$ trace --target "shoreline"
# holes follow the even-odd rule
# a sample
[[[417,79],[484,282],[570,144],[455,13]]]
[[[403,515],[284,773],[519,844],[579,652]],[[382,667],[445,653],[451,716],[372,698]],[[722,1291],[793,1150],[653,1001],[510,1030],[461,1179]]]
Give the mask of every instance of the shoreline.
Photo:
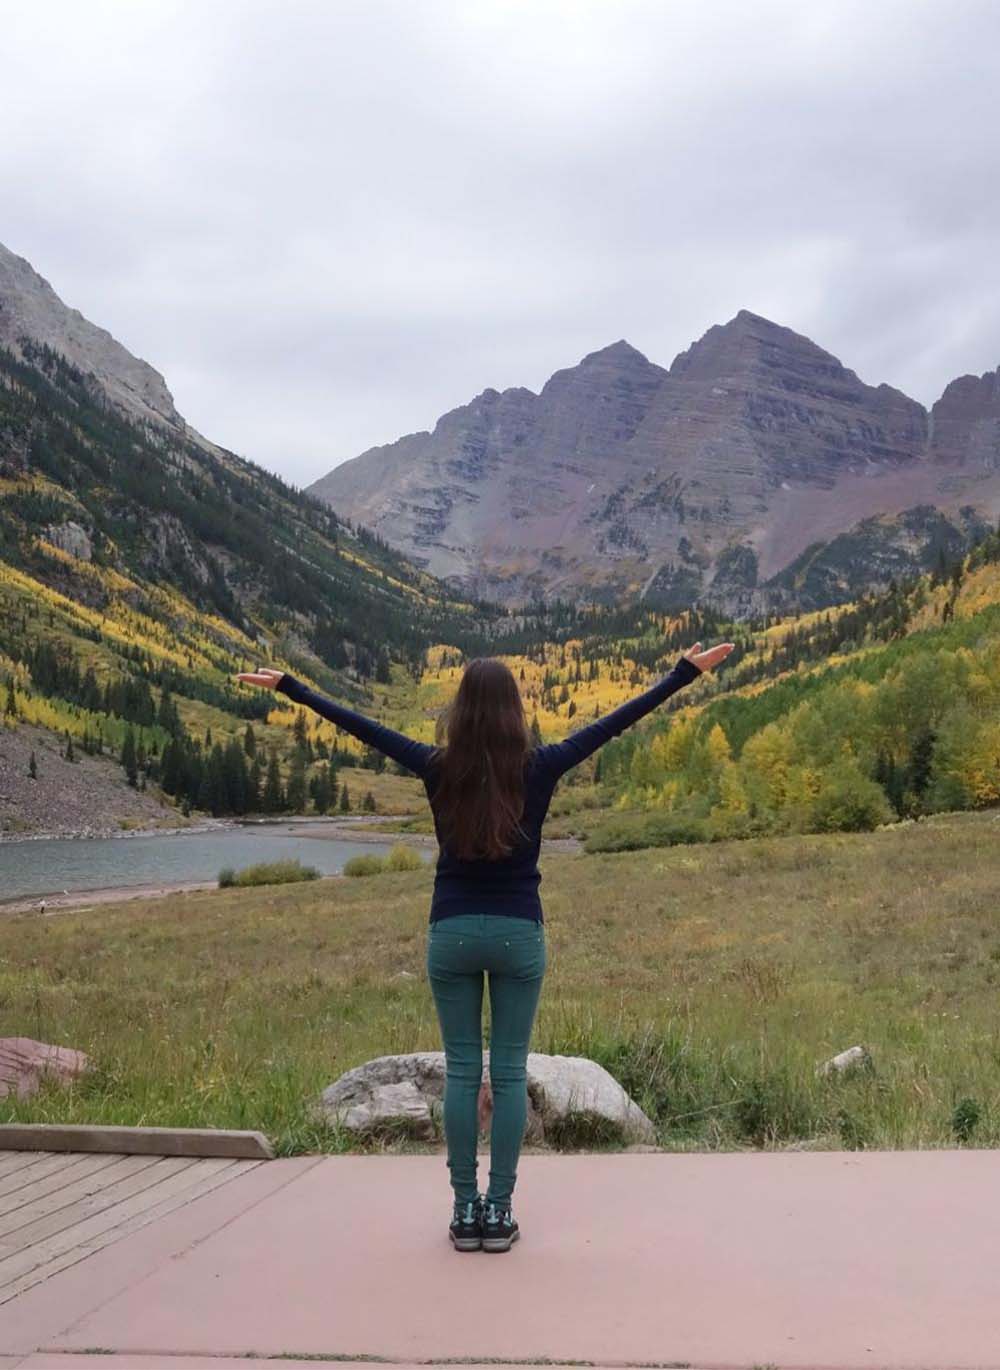
[[[137,899],[156,899],[178,894],[192,893],[219,889],[217,879],[203,881],[149,882],[139,885],[116,885],[0,899],[0,917],[27,914],[43,917],[55,916],[63,912],[90,911],[91,906],[96,907],[122,903]],[[386,837],[375,832],[353,832],[344,820],[333,820],[324,832],[296,833],[318,839],[343,839],[349,836],[352,841],[385,844]],[[542,839],[542,854],[580,852],[580,843],[574,838]],[[436,848],[436,839],[425,834],[397,834],[398,841],[420,848]],[[347,879],[341,872],[321,876],[310,884]],[[325,819],[292,820],[296,823],[328,823]],[[232,823],[219,826],[237,826]]]
[[[33,914],[39,917],[51,917],[63,912],[80,911],[81,906],[94,907],[120,903],[133,899],[154,899],[180,893],[186,893],[218,888],[217,881],[195,882],[158,883],[130,886],[116,886],[74,891],[49,895],[19,896],[9,901],[0,901],[0,917],[21,914]]]
[[[7,844],[24,844],[40,841],[69,841],[120,840],[191,835],[237,828],[281,826],[308,828],[323,827],[325,832],[301,831],[298,836],[318,837],[351,834],[353,840],[386,840],[377,833],[356,829],[353,824],[363,824],[367,828],[416,816],[409,814],[385,815],[285,815],[215,818],[206,816],[190,821],[158,825],[73,831],[48,830],[28,833],[0,833],[0,848]],[[399,840],[423,840],[427,835],[399,833]]]

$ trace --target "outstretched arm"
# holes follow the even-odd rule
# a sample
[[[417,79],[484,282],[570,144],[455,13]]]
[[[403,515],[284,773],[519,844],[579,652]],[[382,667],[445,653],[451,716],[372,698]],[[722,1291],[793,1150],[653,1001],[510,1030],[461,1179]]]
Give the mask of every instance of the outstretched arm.
[[[394,760],[419,776],[424,775],[435,748],[403,735],[333,701],[313,690],[291,674],[268,670],[241,674],[237,678],[246,683],[261,685],[281,692],[294,702],[308,707],[340,728]]]
[[[702,653],[700,642],[681,658],[670,672],[648,691],[627,702],[611,713],[571,735],[561,743],[542,748],[542,757],[545,765],[557,777],[583,761],[606,743],[652,711],[661,703],[728,655],[734,645],[727,643]]]

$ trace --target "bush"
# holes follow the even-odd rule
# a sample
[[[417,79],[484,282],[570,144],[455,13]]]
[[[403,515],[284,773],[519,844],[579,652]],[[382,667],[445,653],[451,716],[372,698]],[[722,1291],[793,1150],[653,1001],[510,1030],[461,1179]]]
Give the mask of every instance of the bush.
[[[964,1097],[956,1104],[952,1114],[951,1124],[954,1135],[961,1144],[969,1143],[981,1119],[981,1110],[977,1100],[972,1097]]]
[[[259,863],[237,872],[230,868],[221,869],[218,878],[218,888],[271,885],[314,880],[320,878],[321,873],[317,868],[304,866],[299,860],[287,860],[268,863]]]
[[[396,872],[417,870],[423,868],[425,863],[418,852],[412,848],[401,843],[393,846],[384,861],[384,869]]]
[[[343,868],[343,875],[351,878],[371,876],[381,873],[386,869],[386,864],[383,858],[375,855],[358,855],[348,859]]]
[[[883,790],[876,782],[864,776],[852,762],[843,762],[831,768],[812,804],[810,818],[810,827],[815,831],[871,831],[880,824],[891,821],[894,815]]]
[[[711,835],[704,819],[684,812],[667,812],[658,810],[637,814],[622,814],[593,829],[583,845],[588,853],[629,851],[650,847],[702,842],[710,839]]]

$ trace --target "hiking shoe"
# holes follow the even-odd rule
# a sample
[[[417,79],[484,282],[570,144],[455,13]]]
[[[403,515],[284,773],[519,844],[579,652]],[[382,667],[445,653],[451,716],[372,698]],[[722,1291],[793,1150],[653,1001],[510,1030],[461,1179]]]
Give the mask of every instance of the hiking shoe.
[[[519,1227],[513,1217],[510,1202],[502,1206],[486,1199],[483,1206],[481,1243],[483,1251],[494,1252],[507,1252],[513,1243],[519,1239]]]
[[[449,1231],[449,1237],[455,1249],[459,1251],[478,1251],[482,1244],[482,1200],[478,1198],[463,1204],[456,1203]]]

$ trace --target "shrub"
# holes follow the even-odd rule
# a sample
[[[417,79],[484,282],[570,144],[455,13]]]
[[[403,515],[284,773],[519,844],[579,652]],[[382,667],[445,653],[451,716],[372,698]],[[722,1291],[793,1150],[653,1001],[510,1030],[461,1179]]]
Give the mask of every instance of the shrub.
[[[393,846],[384,860],[384,869],[396,872],[417,870],[422,868],[425,864],[419,853],[410,847],[400,843]]]
[[[891,821],[893,814],[884,792],[876,782],[864,776],[852,762],[844,762],[831,768],[811,806],[810,825],[814,831],[871,831],[880,824]]]
[[[378,874],[384,871],[386,867],[385,862],[381,857],[374,855],[360,855],[349,858],[345,863],[342,872],[344,876],[353,878],[370,876]]]
[[[299,860],[285,860],[267,863],[259,863],[237,872],[230,868],[221,869],[218,878],[218,888],[256,886],[280,884],[314,880],[320,878],[320,871],[313,867],[304,866]]]
[[[585,849],[588,853],[629,851],[644,848],[699,842],[709,840],[710,834],[705,821],[699,817],[681,812],[650,811],[645,813],[619,815],[594,828],[585,841]]]
[[[965,1097],[958,1102],[953,1110],[951,1122],[952,1130],[957,1140],[963,1144],[969,1142],[981,1118],[981,1110],[977,1100],[971,1097]]]

